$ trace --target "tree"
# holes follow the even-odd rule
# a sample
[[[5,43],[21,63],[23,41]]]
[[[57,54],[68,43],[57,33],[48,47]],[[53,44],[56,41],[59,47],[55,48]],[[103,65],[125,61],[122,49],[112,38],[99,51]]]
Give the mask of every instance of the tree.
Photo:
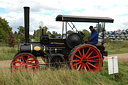
[[[42,28],[38,28],[40,29],[34,30],[34,37],[35,41],[40,41],[40,37],[42,33]]]
[[[43,27],[43,29],[40,25],[39,28],[40,29],[34,30],[34,36],[33,36],[35,41],[40,41],[40,37],[42,34],[42,28],[43,30],[43,34],[46,35],[51,36],[49,37],[53,36],[55,37],[58,36],[62,35],[58,33],[55,31],[51,31],[53,32],[48,31],[48,27],[46,26]]]
[[[103,28],[101,24],[96,24],[95,30],[98,32],[98,36],[100,32],[103,32]]]
[[[71,30],[69,30],[68,29],[67,34],[75,33]]]
[[[25,28],[23,26],[19,26],[18,31],[18,40],[20,40],[20,43],[24,43],[25,41]]]
[[[14,47],[16,44],[16,40],[12,32],[10,32],[7,40],[7,44],[11,47]]]
[[[82,31],[85,35],[83,39],[85,41],[89,39],[87,38],[89,38],[91,34],[88,30],[85,29]]]
[[[42,34],[42,29],[43,29],[43,34],[47,34],[45,35],[51,36],[52,34],[49,30],[48,32],[48,28],[49,27],[45,26],[43,28],[40,26],[39,25],[39,29],[35,30],[34,31],[33,38],[34,36],[35,41],[40,41],[40,37]],[[45,33],[45,32],[46,32],[47,33]]]
[[[52,31],[52,35],[57,35],[57,32],[56,31]]]
[[[7,37],[8,37],[10,31],[12,31],[12,29],[8,24],[8,23],[4,18],[3,20],[0,16],[0,42],[3,42],[7,41]]]
[[[15,30],[14,35],[14,37],[17,39],[18,38],[18,34]]]
[[[102,33],[103,28],[102,30],[101,24],[96,24],[95,30],[98,32],[98,35],[101,31]]]
[[[50,36],[51,36],[51,32],[49,31],[47,31],[47,35]]]
[[[5,41],[7,36],[6,37],[6,32],[4,30],[0,29],[0,42],[4,42]]]

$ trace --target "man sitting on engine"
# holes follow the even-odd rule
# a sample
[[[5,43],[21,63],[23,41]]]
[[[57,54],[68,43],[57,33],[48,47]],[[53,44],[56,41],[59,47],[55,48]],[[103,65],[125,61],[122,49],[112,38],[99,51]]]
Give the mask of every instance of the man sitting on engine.
[[[97,31],[92,27],[94,26],[90,26],[89,28],[91,32],[91,36],[89,38],[87,43],[90,44],[94,45],[98,43],[98,35]],[[86,43],[86,42],[85,41],[85,43]]]

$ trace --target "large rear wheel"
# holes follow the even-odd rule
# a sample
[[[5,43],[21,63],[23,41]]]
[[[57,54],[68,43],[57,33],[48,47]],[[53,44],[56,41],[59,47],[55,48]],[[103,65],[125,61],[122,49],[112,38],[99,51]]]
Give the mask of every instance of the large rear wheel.
[[[83,45],[79,45],[72,49],[72,50],[69,57],[70,57],[70,62],[71,60],[70,64],[72,69],[75,70],[82,71],[83,70],[88,71],[92,71],[97,72],[101,69],[102,65],[102,57],[100,52],[95,46],[88,44],[81,44]]]
[[[22,70],[35,72],[37,71],[39,67],[37,66],[39,65],[38,61],[35,56],[29,53],[21,53],[17,55],[16,55],[12,61],[11,64],[11,68],[13,72],[15,70],[22,71]]]

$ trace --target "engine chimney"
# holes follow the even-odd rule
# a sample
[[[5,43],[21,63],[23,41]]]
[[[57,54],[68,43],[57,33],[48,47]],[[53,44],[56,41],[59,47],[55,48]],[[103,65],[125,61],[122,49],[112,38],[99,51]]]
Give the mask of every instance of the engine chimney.
[[[24,7],[24,21],[25,33],[25,42],[26,44],[29,43],[29,9],[31,8],[27,7]]]

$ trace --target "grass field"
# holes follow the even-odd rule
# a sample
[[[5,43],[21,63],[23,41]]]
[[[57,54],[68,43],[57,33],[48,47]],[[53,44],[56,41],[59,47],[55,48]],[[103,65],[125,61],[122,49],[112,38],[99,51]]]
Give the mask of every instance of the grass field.
[[[110,43],[107,43],[106,42],[105,47],[109,54],[113,54],[124,53],[128,53],[128,41],[120,42],[114,42],[114,41]]]
[[[8,60],[13,59],[14,55],[17,53],[17,48],[13,48],[5,46],[1,46],[0,49],[0,60]]]
[[[97,73],[91,72],[84,72],[75,71],[68,69],[62,69],[58,70],[54,69],[55,70],[45,69],[41,69],[37,72],[36,73],[28,72],[16,72],[14,73],[12,72],[8,69],[0,69],[0,85],[127,85],[128,83],[128,63],[119,63],[119,73],[114,75],[108,75],[108,73],[107,62],[104,62],[104,66],[102,67],[101,71]]]
[[[75,71],[68,69],[59,69],[61,70],[53,69],[55,70],[47,69],[42,69],[41,67],[39,71],[35,73],[29,72],[14,72],[16,73],[11,72],[9,68],[0,68],[0,85],[127,85],[128,83],[128,62],[119,62],[119,73],[114,75],[109,75],[108,73],[108,69],[107,62],[104,62],[104,64],[100,72],[96,73],[90,72],[84,72]],[[106,50],[108,50],[109,54],[123,53],[127,53],[128,51],[128,43],[127,41],[125,42],[114,42],[105,44]],[[0,48],[0,60],[6,60],[10,59],[12,60],[14,56],[17,51],[17,47],[13,48],[8,47],[4,45],[1,45]]]

